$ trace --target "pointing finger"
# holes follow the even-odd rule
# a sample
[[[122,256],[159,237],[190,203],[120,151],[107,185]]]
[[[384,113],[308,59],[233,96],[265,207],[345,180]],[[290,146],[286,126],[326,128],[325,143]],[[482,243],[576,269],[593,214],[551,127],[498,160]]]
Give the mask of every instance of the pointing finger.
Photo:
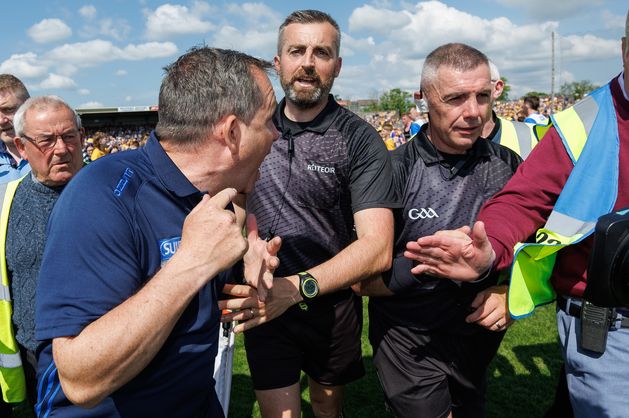
[[[209,203],[216,208],[223,209],[235,198],[237,193],[235,189],[231,188],[227,188],[222,190],[210,198]]]

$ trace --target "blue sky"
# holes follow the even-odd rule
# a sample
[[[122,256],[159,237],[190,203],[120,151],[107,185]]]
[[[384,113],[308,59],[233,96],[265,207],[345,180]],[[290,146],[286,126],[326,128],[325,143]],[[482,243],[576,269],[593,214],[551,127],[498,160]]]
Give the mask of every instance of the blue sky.
[[[275,50],[277,28],[285,16],[295,9],[317,8],[331,14],[341,26],[343,67],[332,93],[351,100],[377,97],[383,92],[397,87],[410,91],[417,89],[423,58],[436,47],[446,42],[463,42],[479,48],[495,62],[512,87],[512,98],[533,90],[551,92],[551,32],[557,32],[556,90],[565,82],[585,79],[601,85],[621,71],[620,39],[623,35],[627,4],[617,0],[501,0],[408,2],[404,1],[281,1],[247,2],[225,1],[57,1],[9,1],[3,7],[2,47],[0,53],[0,73],[13,73],[24,81],[33,95],[57,94],[76,107],[156,105],[163,68],[192,46],[201,44],[241,50],[271,60]],[[284,96],[274,81],[278,97]]]

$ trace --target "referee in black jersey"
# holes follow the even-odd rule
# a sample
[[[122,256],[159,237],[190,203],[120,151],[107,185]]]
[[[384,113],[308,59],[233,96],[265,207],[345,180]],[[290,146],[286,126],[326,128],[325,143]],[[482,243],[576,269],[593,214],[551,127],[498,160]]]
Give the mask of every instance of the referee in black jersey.
[[[329,92],[341,69],[339,26],[328,14],[313,10],[302,10],[290,14],[279,28],[278,49],[275,64],[285,96],[277,108],[274,121],[281,134],[260,169],[261,174],[254,191],[247,199],[247,210],[256,216],[260,229],[269,237],[277,235],[283,239],[279,255],[281,262],[269,291],[265,283],[254,283],[265,302],[265,306],[245,317],[248,321],[236,327],[236,331],[244,329],[246,350],[257,399],[264,417],[278,417],[290,410],[290,416],[301,416],[300,371],[308,375],[311,403],[315,417],[342,417],[342,389],[345,384],[361,377],[364,373],[361,355],[362,308],[360,299],[349,289],[352,284],[389,268],[392,256],[393,226],[392,208],[398,204],[394,190],[390,159],[383,142],[374,128],[354,114],[338,105]],[[233,306],[239,301],[230,301],[227,306]]]
[[[413,261],[402,256],[408,242],[444,229],[450,230],[473,224],[482,204],[503,187],[515,171],[521,160],[515,153],[507,148],[480,137],[483,127],[491,116],[492,88],[487,57],[479,51],[464,44],[447,44],[436,49],[426,58],[421,77],[421,91],[429,106],[429,123],[424,125],[414,139],[393,152],[394,177],[402,199],[403,208],[395,212],[395,241],[392,268],[380,277],[364,281],[354,287],[364,295],[369,295],[370,339],[374,352],[374,361],[388,405],[396,417],[485,417],[486,368],[495,354],[510,320],[506,307],[506,285],[498,286],[498,272],[489,272],[481,280],[465,283],[412,274]]]

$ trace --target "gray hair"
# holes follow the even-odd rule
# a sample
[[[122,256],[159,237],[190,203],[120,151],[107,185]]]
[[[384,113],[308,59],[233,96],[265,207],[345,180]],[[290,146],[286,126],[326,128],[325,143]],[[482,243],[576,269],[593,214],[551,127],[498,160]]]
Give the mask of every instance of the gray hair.
[[[5,91],[5,90],[13,92],[20,102],[25,102],[30,96],[28,91],[23,83],[18,78],[11,74],[0,74],[0,91]]]
[[[292,12],[284,21],[279,28],[277,47],[277,52],[280,56],[283,45],[283,37],[285,29],[288,25],[293,24],[330,23],[336,30],[336,39],[335,44],[337,57],[340,55],[341,33],[338,23],[328,14],[317,10],[308,9],[306,10],[300,10]]]
[[[73,115],[74,121],[77,129],[80,130],[82,126],[81,118],[74,109],[67,104],[64,100],[57,96],[50,95],[48,96],[38,96],[27,99],[19,108],[16,112],[13,121],[15,133],[16,136],[21,137],[25,134],[25,121],[27,113],[32,109],[38,110],[57,109],[60,107],[66,107]]]
[[[203,46],[192,48],[173,63],[164,68],[165,75],[160,88],[159,96],[158,123],[155,130],[160,140],[172,141],[179,144],[196,145],[206,139],[218,121],[227,115],[234,115],[246,123],[250,123],[258,109],[262,106],[264,98],[252,71],[255,67],[267,74],[273,66],[270,62],[258,59],[240,52]]]
[[[467,71],[475,69],[481,65],[488,65],[489,60],[482,52],[470,46],[460,43],[450,43],[441,46],[432,51],[425,59],[421,76],[421,90],[426,91],[427,87],[431,86],[437,77],[438,70],[443,66],[451,68],[458,71]]]

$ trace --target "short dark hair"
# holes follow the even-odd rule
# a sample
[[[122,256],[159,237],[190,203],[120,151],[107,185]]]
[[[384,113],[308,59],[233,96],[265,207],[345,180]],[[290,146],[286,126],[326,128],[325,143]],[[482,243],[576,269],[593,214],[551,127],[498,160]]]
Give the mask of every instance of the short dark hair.
[[[179,144],[196,145],[205,139],[218,121],[225,116],[233,114],[246,123],[250,123],[258,109],[263,105],[264,97],[256,81],[253,70],[255,68],[267,73],[273,68],[271,63],[237,51],[202,46],[192,48],[173,63],[164,68],[165,75],[160,88],[159,96],[158,123],[155,130],[160,140],[172,141]]]
[[[540,103],[539,97],[531,95],[524,97],[524,104],[528,107],[536,111],[540,110],[539,109]]]
[[[422,69],[421,80],[421,90],[424,91],[428,86],[434,82],[439,68],[445,66],[458,71],[467,71],[475,69],[480,65],[487,65],[489,68],[489,61],[486,55],[477,49],[465,44],[459,43],[448,43],[437,48],[430,53],[426,58]]]
[[[280,56],[283,43],[283,38],[284,30],[288,25],[298,23],[298,24],[321,23],[330,23],[336,30],[337,34],[335,43],[337,57],[340,53],[341,33],[340,28],[337,22],[327,13],[321,11],[310,9],[305,10],[300,10],[292,12],[284,21],[279,28],[277,47],[277,52]]]
[[[17,98],[23,103],[30,97],[30,95],[24,84],[18,78],[11,74],[0,74],[0,91],[8,90],[14,93]]]

